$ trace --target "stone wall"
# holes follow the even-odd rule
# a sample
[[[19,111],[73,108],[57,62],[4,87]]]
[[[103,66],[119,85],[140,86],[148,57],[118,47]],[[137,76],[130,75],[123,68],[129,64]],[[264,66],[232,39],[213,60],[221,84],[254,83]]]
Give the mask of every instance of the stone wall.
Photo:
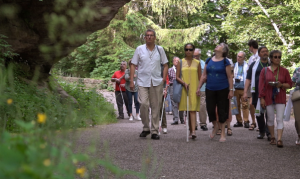
[[[114,83],[110,81],[105,80],[101,80],[89,78],[85,78],[71,77],[66,77],[60,76],[59,78],[67,82],[76,83],[85,85],[86,88],[93,88],[102,89],[105,87],[103,86],[114,88]]]

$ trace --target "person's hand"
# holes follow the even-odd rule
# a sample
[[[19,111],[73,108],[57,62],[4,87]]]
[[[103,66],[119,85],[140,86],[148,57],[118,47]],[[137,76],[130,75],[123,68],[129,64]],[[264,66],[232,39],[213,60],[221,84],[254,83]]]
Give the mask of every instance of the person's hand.
[[[264,109],[266,108],[266,106],[264,98],[260,98],[261,107]]]
[[[248,99],[247,93],[244,93],[243,96],[243,100],[245,101],[249,100]]]
[[[125,84],[120,84],[120,87],[125,87]]]
[[[186,90],[189,90],[189,84],[184,83],[186,84],[184,84]]]
[[[196,92],[196,95],[199,96],[200,96],[200,88],[198,88]]]
[[[118,83],[120,83],[120,79],[116,79],[116,83],[120,84]]]
[[[233,91],[231,89],[228,95],[228,99],[232,99],[233,95]]]
[[[132,90],[133,92],[134,88],[134,84],[133,80],[130,80],[130,90]]]
[[[134,79],[135,78],[138,76],[134,75]]]
[[[166,87],[163,91],[164,98],[166,98],[167,94],[167,92]]]
[[[278,88],[282,87],[282,83],[278,81],[278,84],[275,86]]]

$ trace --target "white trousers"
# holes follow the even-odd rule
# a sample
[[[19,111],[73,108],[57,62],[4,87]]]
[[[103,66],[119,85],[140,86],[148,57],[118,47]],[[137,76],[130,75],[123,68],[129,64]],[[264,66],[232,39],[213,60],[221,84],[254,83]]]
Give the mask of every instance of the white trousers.
[[[284,126],[283,121],[284,114],[285,108],[285,104],[271,104],[266,107],[267,111],[268,120],[267,121],[267,125],[270,126],[274,126],[275,115],[276,113],[277,129],[283,129]]]

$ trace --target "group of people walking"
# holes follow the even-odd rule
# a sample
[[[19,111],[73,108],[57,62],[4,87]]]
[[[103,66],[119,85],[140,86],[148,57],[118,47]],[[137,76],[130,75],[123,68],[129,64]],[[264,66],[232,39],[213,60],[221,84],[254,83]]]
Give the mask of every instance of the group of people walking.
[[[171,99],[173,114],[173,123],[170,125],[179,125],[179,119],[182,124],[184,123],[184,111],[188,111],[189,138],[196,139],[197,121],[197,111],[199,114],[199,122],[201,130],[208,131],[206,121],[208,113],[209,122],[213,122],[213,129],[209,136],[212,140],[218,133],[220,136],[219,142],[226,142],[226,136],[225,129],[227,126],[227,136],[232,136],[232,130],[230,126],[232,118],[231,109],[231,105],[235,99],[239,113],[235,114],[237,121],[232,127],[243,127],[253,130],[258,126],[259,132],[258,139],[263,139],[266,134],[271,145],[283,146],[282,136],[284,128],[283,120],[286,103],[286,90],[296,86],[296,90],[299,90],[300,80],[300,68],[296,68],[292,80],[287,69],[280,66],[282,53],[278,50],[273,50],[269,53],[268,48],[264,46],[258,47],[258,43],[251,39],[248,44],[250,50],[253,54],[249,59],[249,63],[245,63],[246,53],[241,51],[237,55],[237,61],[234,65],[228,57],[229,49],[225,43],[218,44],[215,49],[212,57],[207,58],[205,62],[200,59],[201,54],[201,50],[196,48],[193,44],[189,43],[184,46],[185,56],[182,60],[178,57],[173,57],[173,66],[168,69],[168,60],[164,50],[161,46],[155,45],[156,35],[155,30],[149,29],[145,33],[145,37],[146,44],[139,46],[136,50],[132,59],[129,63],[129,67],[126,71],[126,62],[121,63],[120,71],[115,72],[112,78],[116,83],[115,92],[119,113],[119,118],[124,118],[123,112],[121,108],[124,101],[131,120],[133,120],[132,113],[132,97],[134,95],[137,118],[139,119],[139,109],[141,118],[143,125],[143,130],[139,137],[145,137],[151,133],[151,138],[155,140],[160,139],[159,132],[161,113],[164,112],[163,127],[163,132],[167,134],[166,125],[165,112],[161,110],[166,93],[163,89],[168,89]],[[296,128],[299,136],[295,144],[300,145],[300,117],[295,108],[300,108],[299,101],[294,101],[295,121]],[[276,118],[277,126],[277,140],[275,136],[274,122]],[[178,85],[182,85],[182,89],[180,94],[176,94]],[[149,125],[149,112],[151,108],[151,128]],[[179,103],[175,102],[174,98],[179,96],[181,96]],[[253,122],[250,125],[249,112]],[[164,88],[167,80],[168,82]]]

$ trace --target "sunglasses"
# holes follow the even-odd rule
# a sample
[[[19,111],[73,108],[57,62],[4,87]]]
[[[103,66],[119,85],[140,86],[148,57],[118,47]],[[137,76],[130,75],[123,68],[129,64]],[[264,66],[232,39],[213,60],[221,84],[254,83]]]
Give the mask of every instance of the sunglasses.
[[[185,51],[194,51],[194,49],[185,49]]]
[[[281,56],[274,56],[271,58],[278,59],[276,58],[281,59]]]

